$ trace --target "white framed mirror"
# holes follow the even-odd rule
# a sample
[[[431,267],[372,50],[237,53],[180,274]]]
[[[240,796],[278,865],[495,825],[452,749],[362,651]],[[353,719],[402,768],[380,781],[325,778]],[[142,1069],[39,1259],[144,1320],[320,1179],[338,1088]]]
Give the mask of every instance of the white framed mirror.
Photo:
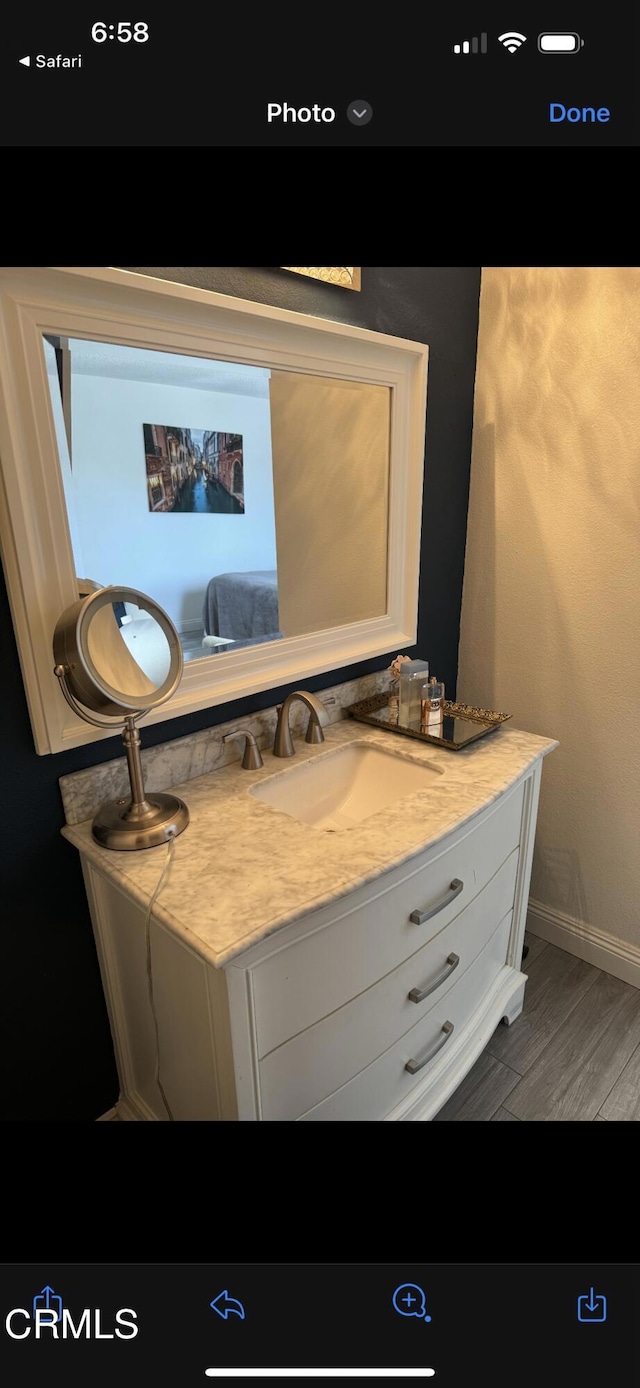
[[[145,718],[147,725],[411,646],[416,639],[428,352],[427,345],[107,267],[0,268],[0,538],[8,591],[37,752],[55,752],[108,735],[80,721],[59,697],[51,661],[51,639],[59,613],[76,600],[82,584],[127,586],[147,592],[168,612],[179,633],[186,664],[177,694]]]

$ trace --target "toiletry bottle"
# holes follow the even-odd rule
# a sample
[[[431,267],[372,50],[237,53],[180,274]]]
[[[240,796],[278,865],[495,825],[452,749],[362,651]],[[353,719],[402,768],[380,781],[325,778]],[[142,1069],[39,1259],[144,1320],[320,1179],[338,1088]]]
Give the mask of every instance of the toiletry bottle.
[[[421,731],[434,736],[442,736],[443,730],[444,702],[444,685],[437,681],[435,677],[431,677],[424,689],[421,704]]]
[[[399,725],[407,727],[413,726],[417,732],[420,728],[421,714],[421,705],[428,679],[429,670],[428,661],[415,659],[403,663],[400,668],[399,713]]]

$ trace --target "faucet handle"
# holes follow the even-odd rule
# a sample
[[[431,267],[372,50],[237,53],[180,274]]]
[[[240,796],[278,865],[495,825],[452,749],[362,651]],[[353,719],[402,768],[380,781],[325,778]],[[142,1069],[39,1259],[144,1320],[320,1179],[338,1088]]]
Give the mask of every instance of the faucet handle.
[[[324,736],[321,725],[314,713],[311,713],[308,722],[305,738],[305,742],[318,744],[324,742]]]
[[[240,738],[245,738],[245,747],[242,762],[242,767],[247,770],[260,769],[263,765],[263,760],[254,735],[250,730],[239,730],[223,736],[222,740],[224,744]]]
[[[307,743],[319,744],[324,742],[324,735],[322,731],[323,727],[328,725],[330,721],[329,714],[324,703],[316,699],[315,701],[316,707],[311,709],[306,732],[305,739]],[[327,705],[331,700],[327,699]]]

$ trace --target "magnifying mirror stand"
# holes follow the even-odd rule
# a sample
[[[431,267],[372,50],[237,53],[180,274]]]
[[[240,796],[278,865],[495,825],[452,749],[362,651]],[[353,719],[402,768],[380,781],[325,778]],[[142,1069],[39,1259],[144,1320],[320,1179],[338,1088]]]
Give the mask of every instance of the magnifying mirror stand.
[[[93,836],[103,847],[116,850],[136,850],[160,845],[181,833],[189,824],[189,810],[178,796],[165,792],[145,793],[140,751],[140,736],[135,722],[150,710],[146,709],[132,714],[124,714],[125,727],[122,735],[124,743],[131,788],[131,797],[104,803],[95,815],[92,825]],[[54,670],[66,700],[79,716],[99,727],[112,727],[112,723],[94,718],[77,702],[67,685],[65,666],[57,665]]]
[[[135,723],[135,715],[125,715],[123,737],[131,787],[131,798],[105,803],[96,814],[92,826],[93,835],[102,846],[114,849],[134,849],[155,846],[167,841],[182,832],[189,822],[189,813],[184,802],[171,793],[160,792],[145,794],[140,752],[140,735]]]

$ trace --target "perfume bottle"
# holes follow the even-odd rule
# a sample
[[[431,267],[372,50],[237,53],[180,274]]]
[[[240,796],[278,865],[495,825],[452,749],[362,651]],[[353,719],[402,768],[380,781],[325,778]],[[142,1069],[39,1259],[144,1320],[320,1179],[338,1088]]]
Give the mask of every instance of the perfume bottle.
[[[400,668],[399,699],[399,725],[407,727],[414,726],[415,730],[420,730],[421,712],[421,706],[428,680],[429,670],[428,662],[416,659],[403,663]]]
[[[421,718],[420,727],[421,731],[432,736],[442,737],[443,733],[444,701],[444,684],[437,681],[435,677],[431,677],[424,689],[421,701]]]

